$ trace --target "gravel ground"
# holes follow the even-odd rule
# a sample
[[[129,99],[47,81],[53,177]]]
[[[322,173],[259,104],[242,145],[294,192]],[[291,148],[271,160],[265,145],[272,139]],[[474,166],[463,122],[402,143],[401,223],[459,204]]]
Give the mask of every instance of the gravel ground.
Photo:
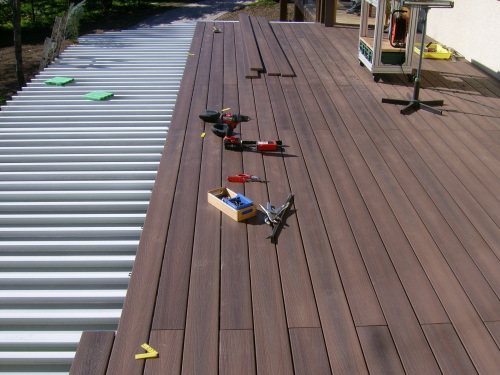
[[[254,4],[256,0],[228,0],[224,1],[218,0],[203,0],[196,2],[190,3],[180,7],[149,18],[140,23],[135,27],[150,27],[156,25],[193,21],[226,20],[239,20],[239,13],[244,13],[254,16],[263,16],[270,21],[279,21],[279,2],[273,5],[263,4]],[[288,14],[289,20],[293,19],[294,4],[292,3],[288,5]]]
[[[280,8],[279,3],[275,3],[277,4],[271,6],[263,4],[253,5],[247,6],[242,9],[226,13],[217,18],[217,20],[239,20],[239,13],[245,13],[251,16],[263,16],[269,21],[279,21],[280,17]],[[294,10],[294,4],[288,4],[288,20],[293,20]]]
[[[240,0],[228,0],[224,1],[218,0],[204,0],[186,4],[180,7],[149,18],[138,24],[137,27],[149,27],[157,25],[162,25],[172,23],[186,22],[191,21],[214,20],[222,16],[226,13],[242,7],[253,2],[254,1]]]

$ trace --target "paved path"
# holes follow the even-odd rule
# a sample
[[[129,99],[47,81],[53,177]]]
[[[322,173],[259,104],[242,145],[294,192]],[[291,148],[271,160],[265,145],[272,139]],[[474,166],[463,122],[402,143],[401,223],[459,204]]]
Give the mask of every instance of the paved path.
[[[231,11],[238,6],[249,4],[256,1],[236,0],[204,0],[196,2],[189,3],[182,7],[171,10],[151,17],[138,24],[137,27],[148,27],[173,23],[203,20],[213,20],[219,17],[223,14]]]

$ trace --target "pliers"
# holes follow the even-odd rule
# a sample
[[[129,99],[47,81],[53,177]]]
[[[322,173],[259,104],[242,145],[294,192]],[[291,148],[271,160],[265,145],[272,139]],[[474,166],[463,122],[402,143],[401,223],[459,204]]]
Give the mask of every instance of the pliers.
[[[286,202],[282,206],[277,209],[268,202],[267,203],[266,207],[259,205],[266,214],[265,223],[269,225],[273,228],[271,235],[268,236],[267,239],[271,239],[271,243],[275,243],[277,234],[279,229],[283,224],[284,217],[291,206],[294,202],[294,195],[290,194],[287,198]]]
[[[262,180],[257,176],[246,174],[239,174],[235,176],[226,177],[229,182],[244,182],[242,183],[249,182],[259,182],[266,183],[270,181]]]

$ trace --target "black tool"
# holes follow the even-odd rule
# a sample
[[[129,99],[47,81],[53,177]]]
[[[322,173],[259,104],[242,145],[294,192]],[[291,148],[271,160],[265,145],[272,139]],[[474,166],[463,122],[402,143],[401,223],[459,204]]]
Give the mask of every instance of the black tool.
[[[272,233],[265,239],[271,239],[271,243],[275,243],[278,230],[282,226],[284,217],[289,209],[293,203],[294,199],[294,195],[290,194],[287,198],[286,202],[282,206],[277,209],[268,202],[265,209],[261,204],[260,206],[266,215],[265,223],[272,226]]]

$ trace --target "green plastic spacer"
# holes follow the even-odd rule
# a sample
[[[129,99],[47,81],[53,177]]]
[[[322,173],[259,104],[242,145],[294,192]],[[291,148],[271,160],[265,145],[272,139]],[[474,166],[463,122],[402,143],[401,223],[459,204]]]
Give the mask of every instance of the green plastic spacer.
[[[112,93],[100,91],[94,91],[84,95],[84,97],[82,98],[96,101],[101,101],[109,98],[115,95]]]
[[[45,84],[52,85],[60,86],[64,86],[66,84],[74,81],[74,78],[62,77],[55,77],[51,79],[46,81],[45,80]]]

